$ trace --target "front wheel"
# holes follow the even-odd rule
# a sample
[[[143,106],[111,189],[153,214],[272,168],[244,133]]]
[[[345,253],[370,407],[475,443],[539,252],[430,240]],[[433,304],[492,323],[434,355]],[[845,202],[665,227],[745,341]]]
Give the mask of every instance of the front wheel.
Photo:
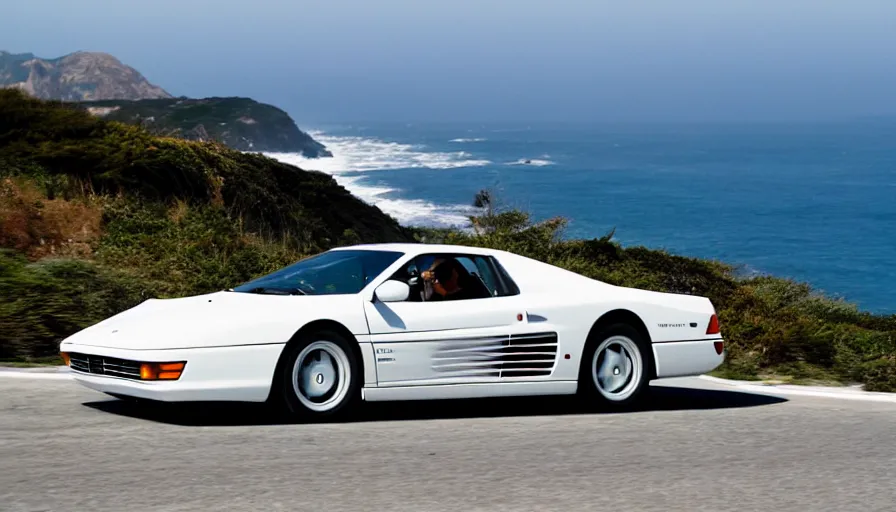
[[[306,420],[328,419],[344,415],[352,410],[360,397],[361,378],[360,365],[348,341],[337,333],[326,331],[319,331],[308,336],[300,342],[289,348],[280,376],[280,389],[283,402],[288,412],[295,418]]]
[[[616,324],[602,330],[588,342],[583,357],[579,378],[579,394],[590,401],[597,400],[610,406],[625,406],[635,403],[640,397],[649,380],[650,356],[646,349],[646,342],[637,330],[626,324]]]

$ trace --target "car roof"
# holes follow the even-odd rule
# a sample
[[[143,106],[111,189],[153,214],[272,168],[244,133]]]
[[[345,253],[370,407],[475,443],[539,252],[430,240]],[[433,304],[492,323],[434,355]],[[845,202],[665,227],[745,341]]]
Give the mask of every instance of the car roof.
[[[498,255],[501,251],[485,248],[459,245],[443,244],[409,243],[378,243],[374,244],[360,244],[349,246],[342,246],[331,250],[360,250],[383,251],[394,251],[409,254],[442,253],[454,253],[459,252],[471,254],[486,255]]]

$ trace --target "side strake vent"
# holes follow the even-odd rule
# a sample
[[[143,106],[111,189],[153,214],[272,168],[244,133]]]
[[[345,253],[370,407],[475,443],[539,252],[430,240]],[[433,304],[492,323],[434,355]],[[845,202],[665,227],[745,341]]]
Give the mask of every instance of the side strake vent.
[[[432,359],[432,370],[453,377],[466,377],[477,376],[506,378],[517,377],[546,376],[551,374],[557,357],[558,338],[556,333],[537,333],[531,334],[459,339],[441,342]]]

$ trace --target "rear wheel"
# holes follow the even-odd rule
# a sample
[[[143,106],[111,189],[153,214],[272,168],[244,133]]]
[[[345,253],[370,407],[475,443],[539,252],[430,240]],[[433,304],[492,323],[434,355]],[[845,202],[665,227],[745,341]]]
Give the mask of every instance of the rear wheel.
[[[314,420],[331,419],[344,416],[352,410],[360,399],[361,378],[360,365],[349,341],[337,333],[330,331],[317,331],[306,336],[299,342],[288,348],[280,376],[280,392],[283,404],[291,416],[303,420]]]
[[[606,405],[617,406],[626,406],[637,402],[648,383],[650,376],[651,361],[648,343],[636,329],[627,324],[615,324],[602,329],[588,341],[581,365],[579,377],[579,394],[590,402],[597,401]]]

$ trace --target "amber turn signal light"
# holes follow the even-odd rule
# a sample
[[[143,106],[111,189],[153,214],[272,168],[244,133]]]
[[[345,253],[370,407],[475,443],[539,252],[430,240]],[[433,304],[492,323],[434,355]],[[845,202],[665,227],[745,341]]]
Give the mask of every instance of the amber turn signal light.
[[[60,352],[60,357],[61,357],[63,361],[65,366],[70,366],[70,355],[66,352]]]
[[[181,375],[185,366],[185,362],[170,362],[168,363],[142,363],[140,367],[140,376],[141,380],[177,380]]]

